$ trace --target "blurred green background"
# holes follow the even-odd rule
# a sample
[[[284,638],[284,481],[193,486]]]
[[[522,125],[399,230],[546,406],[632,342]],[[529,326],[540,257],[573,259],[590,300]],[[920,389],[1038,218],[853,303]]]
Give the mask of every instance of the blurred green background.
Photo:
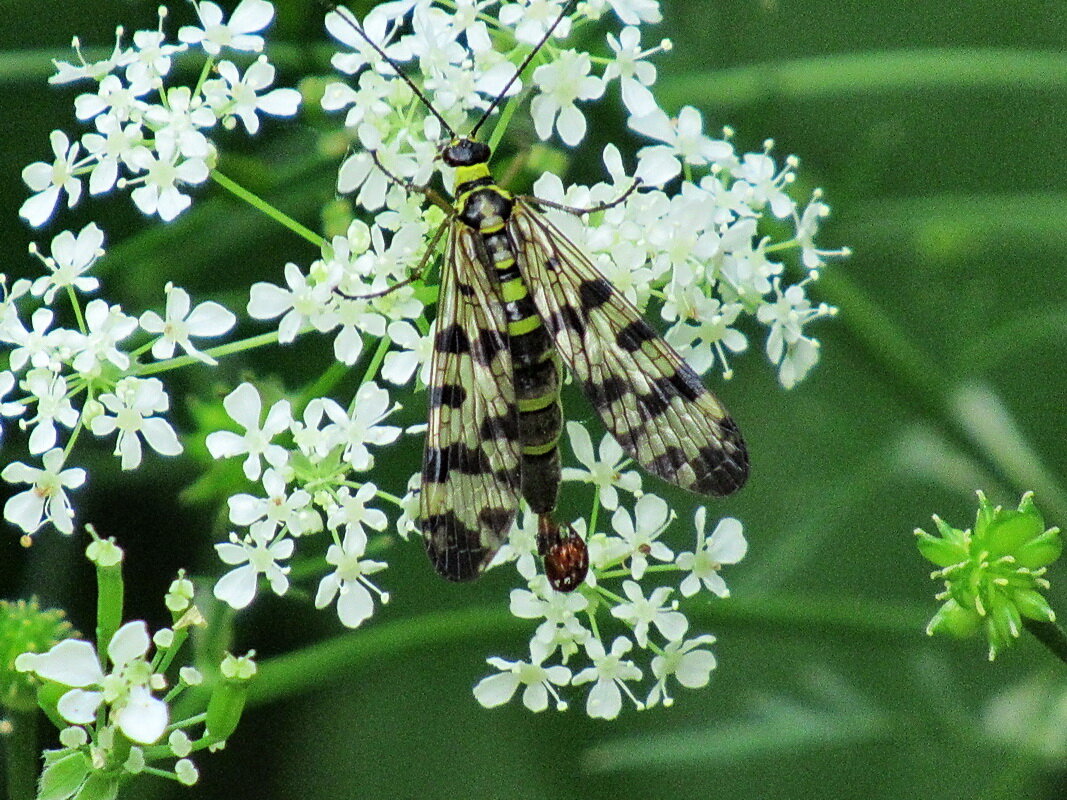
[[[1067,796],[1067,718],[1062,666],[1030,639],[989,665],[982,643],[931,640],[922,632],[936,591],[911,535],[935,513],[961,528],[973,523],[975,488],[1008,505],[1032,488],[1051,525],[1067,523],[1067,369],[1067,157],[1067,6],[1061,1],[993,2],[702,1],[665,3],[661,31],[676,47],[659,61],[661,100],[667,108],[700,107],[711,131],[730,125],[740,150],[758,150],[766,137],[801,158],[799,197],[820,185],[834,212],[818,240],[823,247],[850,246],[855,256],[830,266],[811,294],[840,307],[840,315],[813,328],[822,343],[822,362],[796,390],[782,391],[754,342],[729,384],[713,383],[745,430],[754,467],[746,490],[710,510],[744,520],[749,556],[726,574],[734,599],[692,611],[692,618],[718,635],[719,666],[705,691],[677,692],[677,706],[596,723],[580,712],[529,714],[519,703],[487,712],[469,694],[490,653],[515,658],[525,652],[526,627],[505,620],[510,574],[496,573],[472,586],[452,586],[433,577],[418,544],[393,548],[387,582],[394,599],[365,629],[341,638],[339,662],[323,660],[312,690],[280,700],[262,693],[224,752],[197,758],[202,777],[195,796],[434,798],[1059,798]],[[277,280],[285,260],[311,261],[311,249],[210,187],[175,226],[147,225],[126,199],[90,202],[60,220],[64,228],[100,218],[111,250],[100,271],[111,295],[135,309],[158,302],[165,279],[243,309],[250,280]],[[32,267],[24,249],[33,236],[18,220],[22,166],[47,156],[50,129],[75,130],[70,91],[47,88],[49,56],[67,57],[69,38],[111,47],[114,26],[154,27],[152,4],[71,2],[60,4],[7,3],[0,33],[2,270],[17,275]],[[125,476],[104,450],[90,457],[94,486],[81,500],[84,516],[127,549],[129,616],[167,624],[160,598],[177,567],[216,571],[211,541],[224,532],[202,477],[208,460],[161,461]],[[271,124],[269,139],[226,153],[223,170],[314,227],[339,157],[321,151],[314,121]],[[77,628],[93,630],[92,577],[80,554],[83,543],[47,533],[27,552],[12,531],[0,538],[0,594],[68,608]],[[210,410],[199,397],[219,397],[253,372],[295,389],[330,365],[330,345],[310,337],[299,346],[180,375],[173,394],[185,427]],[[313,612],[307,594],[266,598],[236,620],[234,648],[259,651],[267,690],[272,656],[342,634],[334,614]],[[282,1],[272,38],[285,83],[323,67],[317,5]],[[610,102],[598,108],[591,144],[637,145]],[[414,443],[381,461],[398,475],[414,471],[419,450]],[[186,790],[145,781],[129,796],[186,797]],[[1052,569],[1052,606],[1067,607],[1062,568]]]

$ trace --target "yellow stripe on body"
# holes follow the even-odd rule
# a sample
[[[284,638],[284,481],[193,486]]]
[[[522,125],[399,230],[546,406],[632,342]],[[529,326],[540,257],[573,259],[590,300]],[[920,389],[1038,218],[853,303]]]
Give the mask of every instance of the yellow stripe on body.
[[[550,452],[558,446],[558,439],[546,444],[537,446],[521,446],[521,452],[525,455],[534,456],[543,455]]]
[[[534,330],[541,326],[541,319],[535,315],[531,315],[522,319],[513,321],[507,323],[507,330],[509,335],[514,337],[519,336]]]
[[[538,397],[518,400],[516,405],[519,412],[531,412],[540,410],[549,406],[556,402],[559,396],[555,393],[550,391],[545,394]]]
[[[466,166],[459,166],[455,168],[454,181],[454,186],[458,186],[471,181],[490,176],[488,165],[483,163]]]

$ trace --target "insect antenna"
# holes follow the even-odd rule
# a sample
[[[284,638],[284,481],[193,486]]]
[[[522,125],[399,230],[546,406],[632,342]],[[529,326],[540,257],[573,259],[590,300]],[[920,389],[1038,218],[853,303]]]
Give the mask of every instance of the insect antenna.
[[[396,62],[391,59],[377,43],[373,41],[358,22],[348,8],[334,4],[329,4],[329,8],[348,24],[383,60],[391,66],[396,74],[404,81],[423,104],[438,120],[451,138],[456,138],[456,133],[431,103],[423,92],[399,66]]]
[[[571,10],[577,5],[578,0],[570,0],[564,6],[560,13],[547,30],[541,39],[521,63],[501,92],[497,95],[471,130],[468,135],[472,139],[476,137],[478,131],[506,95],[512,86],[519,78],[532,60],[552,35],[554,31]]]

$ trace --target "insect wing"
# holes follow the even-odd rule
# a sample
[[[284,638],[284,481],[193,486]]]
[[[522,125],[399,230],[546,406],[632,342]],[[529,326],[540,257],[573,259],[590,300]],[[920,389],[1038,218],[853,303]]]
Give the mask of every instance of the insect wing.
[[[519,254],[518,265],[559,352],[610,431],[626,452],[648,471],[680,487],[701,494],[726,495],[740,489],[748,475],[747,451],[739,430],[726,411],[682,357],[642,317],[635,307],[603,277],[587,257],[554,226],[541,211],[519,198],[508,226]]]
[[[421,499],[421,524],[429,557],[441,576],[458,581],[475,579],[506,539],[518,508],[520,483],[518,425],[506,322],[496,288],[478,260],[475,233],[456,223],[450,233],[448,256],[443,269],[438,319],[431,364],[428,427],[424,454]]]

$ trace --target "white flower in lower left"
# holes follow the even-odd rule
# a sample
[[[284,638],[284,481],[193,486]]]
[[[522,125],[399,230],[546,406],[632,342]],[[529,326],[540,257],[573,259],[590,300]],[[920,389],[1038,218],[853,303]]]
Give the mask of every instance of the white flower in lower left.
[[[57,707],[60,715],[74,726],[94,723],[101,703],[109,708],[111,721],[132,741],[143,744],[154,744],[162,735],[169,722],[169,711],[166,703],[153,696],[152,691],[165,688],[165,678],[160,674],[154,673],[146,657],[151,643],[145,623],[138,620],[127,623],[117,630],[107,647],[108,658],[112,665],[112,672],[104,675],[95,648],[88,642],[80,640],[64,640],[44,654],[24,653],[16,657],[15,666],[19,671],[36,673],[40,678],[73,687],[60,698]]]
[[[86,481],[86,470],[76,467],[63,469],[65,456],[62,448],[55,448],[42,455],[43,468],[35,468],[16,461],[7,465],[0,474],[0,478],[11,484],[23,483],[30,484],[30,488],[9,498],[4,507],[4,518],[20,527],[28,533],[33,533],[46,521],[51,522],[63,534],[72,534],[74,511],[64,490],[78,488]]]

